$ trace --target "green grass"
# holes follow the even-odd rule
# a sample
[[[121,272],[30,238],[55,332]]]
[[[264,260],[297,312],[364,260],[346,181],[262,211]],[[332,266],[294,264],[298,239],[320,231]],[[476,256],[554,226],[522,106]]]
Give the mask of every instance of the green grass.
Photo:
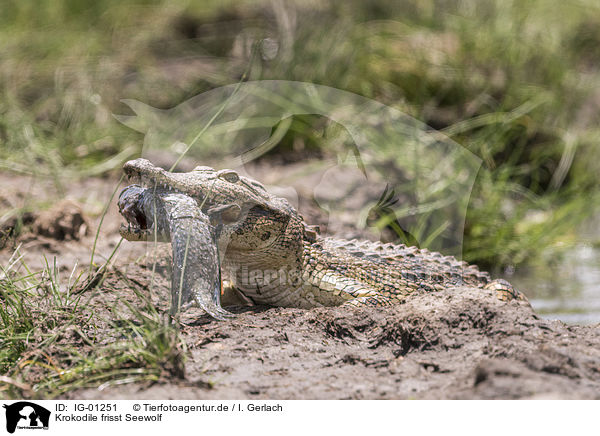
[[[185,355],[185,347],[179,332],[168,320],[159,314],[147,295],[139,290],[123,276],[109,282],[96,280],[96,284],[104,283],[102,293],[95,293],[96,287],[88,282],[96,276],[70,278],[69,283],[61,283],[56,265],[47,265],[43,271],[31,272],[19,259],[17,250],[11,262],[1,269],[0,294],[0,372],[4,375],[0,382],[0,398],[52,398],[79,388],[99,388],[126,383],[158,381],[168,376],[182,378]],[[114,296],[105,301],[98,298],[104,293]],[[123,295],[123,289],[132,289],[134,295]],[[108,271],[104,264],[98,271]]]
[[[314,82],[361,94],[397,108],[447,133],[450,137],[482,158],[485,164],[470,202],[464,255],[468,260],[500,265],[534,259],[545,250],[577,237],[572,231],[586,217],[580,202],[595,192],[598,169],[598,111],[600,24],[600,8],[591,0],[556,3],[549,0],[509,3],[497,0],[473,1],[339,2],[289,3],[287,9],[274,9],[269,2],[206,3],[103,0],[90,5],[71,0],[5,2],[0,20],[0,71],[0,169],[26,173],[55,184],[61,190],[69,180],[117,171],[125,160],[140,153],[143,137],[112,119],[111,113],[128,113],[119,99],[133,98],[163,109],[175,106],[190,97],[223,84],[236,83],[246,70],[250,80],[279,79]],[[273,153],[289,153],[290,143],[334,153],[316,132],[323,127],[320,119],[295,121]],[[271,61],[259,58],[250,63],[249,46],[265,37],[279,41],[279,54]],[[522,238],[518,225],[531,209],[541,210],[535,226],[541,237]],[[394,162],[393,145],[373,143]],[[494,229],[494,235],[486,234],[485,228]],[[555,231],[559,215],[561,232]]]

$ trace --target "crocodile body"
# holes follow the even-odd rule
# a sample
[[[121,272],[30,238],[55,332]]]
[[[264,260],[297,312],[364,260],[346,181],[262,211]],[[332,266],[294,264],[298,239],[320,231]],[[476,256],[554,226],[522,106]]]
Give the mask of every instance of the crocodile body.
[[[217,170],[207,167],[199,167],[188,173],[171,173],[156,167],[143,158],[125,163],[124,172],[138,184],[126,188],[121,195],[118,206],[130,225],[121,227],[121,235],[128,240],[152,240],[152,236],[172,242],[174,254],[185,247],[194,254],[186,259],[187,272],[174,260],[173,294],[185,303],[196,302],[217,319],[226,316],[218,304],[217,289],[213,284],[221,279],[221,271],[245,297],[258,304],[305,308],[342,305],[387,305],[400,302],[415,291],[432,291],[449,287],[465,286],[495,289],[501,300],[526,299],[505,280],[492,280],[489,274],[453,257],[405,245],[353,240],[344,240],[320,236],[286,200],[269,194],[259,182],[239,175],[231,170]],[[193,234],[180,229],[173,234],[174,222],[184,216]],[[194,271],[202,271],[201,280],[184,280],[185,289],[181,289],[181,281],[174,276],[185,278]],[[170,212],[177,202],[180,210],[188,208],[191,213],[175,216]],[[222,255],[216,257],[205,245],[211,242]],[[206,262],[219,265],[218,272],[206,268]],[[215,303],[210,308],[204,303],[209,300]],[[184,292],[181,297],[176,286]]]

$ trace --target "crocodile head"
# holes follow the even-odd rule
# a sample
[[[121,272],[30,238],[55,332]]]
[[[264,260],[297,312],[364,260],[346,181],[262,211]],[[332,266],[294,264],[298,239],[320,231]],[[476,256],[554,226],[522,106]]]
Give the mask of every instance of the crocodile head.
[[[119,208],[129,225],[121,225],[120,232],[125,239],[134,241],[151,240],[158,235],[153,225],[156,221],[160,231],[161,217],[165,213],[149,204],[154,194],[166,192],[185,195],[195,200],[202,212],[211,218],[228,224],[228,230],[226,234],[230,239],[228,246],[239,251],[254,250],[266,247],[273,243],[285,231],[291,218],[295,221],[301,220],[294,209],[286,200],[269,194],[263,185],[253,179],[239,175],[236,171],[228,169],[218,170],[205,166],[199,166],[186,173],[173,173],[156,166],[146,159],[140,158],[127,162],[124,166],[124,171],[131,184],[120,193]],[[158,234],[160,240],[165,240],[169,237]]]
[[[256,266],[278,270],[278,264],[284,265],[291,256],[299,263],[306,233],[303,221],[294,208],[284,199],[270,195],[261,184],[249,178],[240,176],[234,170],[215,170],[209,167],[200,166],[188,173],[172,173],[155,166],[146,159],[136,159],[125,164],[124,170],[131,184],[120,193],[118,204],[119,210],[129,225],[121,225],[120,232],[125,239],[133,241],[157,241],[171,242],[173,254],[172,313],[176,313],[182,307],[193,300],[215,318],[222,319],[230,315],[220,307],[221,269],[223,265],[230,270],[236,262],[251,258],[259,260]]]
[[[207,210],[215,205],[236,204],[241,207],[250,205],[267,204],[273,199],[267,192],[263,185],[251,179],[237,175],[236,171],[228,169],[218,170],[205,166],[198,166],[188,173],[173,173],[156,166],[146,159],[140,158],[126,162],[123,169],[130,183],[134,183],[146,188],[153,188],[167,190],[183,194],[193,198],[201,205],[203,210]]]

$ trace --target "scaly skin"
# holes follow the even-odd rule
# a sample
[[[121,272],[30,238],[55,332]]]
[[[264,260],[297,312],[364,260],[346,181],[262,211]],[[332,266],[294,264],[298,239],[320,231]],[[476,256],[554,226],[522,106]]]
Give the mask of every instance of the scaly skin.
[[[146,189],[135,185],[124,190],[119,201],[120,211],[131,225],[121,227],[121,234],[128,240],[152,240],[155,220],[159,229],[172,228],[170,235],[174,256],[174,276],[183,272],[176,265],[183,258],[180,253],[188,246],[182,296],[185,304],[192,298],[206,310],[206,301],[210,300],[220,309],[216,295],[218,273],[206,265],[216,265],[245,297],[259,304],[304,308],[341,305],[387,305],[399,302],[415,291],[422,290],[428,291],[459,286],[469,286],[494,289],[501,300],[527,299],[504,280],[491,280],[489,274],[454,258],[414,247],[365,241],[351,241],[321,237],[313,227],[307,225],[299,214],[286,200],[269,194],[260,183],[229,170],[217,170],[201,166],[188,173],[170,173],[153,165],[143,158],[125,163],[124,170],[130,178],[144,184]],[[212,305],[207,311],[214,316],[223,314]],[[218,248],[225,255],[219,264]],[[183,218],[186,225],[174,225]]]

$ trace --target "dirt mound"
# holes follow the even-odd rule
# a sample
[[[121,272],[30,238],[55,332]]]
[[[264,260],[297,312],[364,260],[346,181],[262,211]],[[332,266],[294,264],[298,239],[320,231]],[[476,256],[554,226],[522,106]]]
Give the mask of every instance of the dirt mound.
[[[33,233],[60,241],[67,240],[79,240],[83,237],[88,234],[89,226],[88,219],[84,214],[80,205],[74,201],[65,199],[57,203],[47,210],[41,212],[37,217],[33,223]]]
[[[68,241],[79,241],[89,234],[90,220],[84,212],[80,204],[72,200],[64,199],[52,205],[49,209],[41,211],[29,211],[18,213],[7,214],[7,218],[0,222],[0,249],[16,247],[21,242],[34,242],[47,248],[53,247],[58,252],[62,248],[55,246],[57,242]]]
[[[499,302],[489,290],[457,288],[434,293],[413,296],[404,304],[395,307],[359,309],[337,307],[308,310],[258,307],[232,309],[240,314],[236,319],[226,322],[214,321],[198,311],[189,311],[184,318],[184,333],[192,355],[185,367],[186,380],[140,386],[121,386],[103,391],[87,390],[71,394],[72,398],[247,398],[294,399],[475,398],[600,398],[600,334],[597,327],[568,326],[560,322],[540,319],[525,302]]]

